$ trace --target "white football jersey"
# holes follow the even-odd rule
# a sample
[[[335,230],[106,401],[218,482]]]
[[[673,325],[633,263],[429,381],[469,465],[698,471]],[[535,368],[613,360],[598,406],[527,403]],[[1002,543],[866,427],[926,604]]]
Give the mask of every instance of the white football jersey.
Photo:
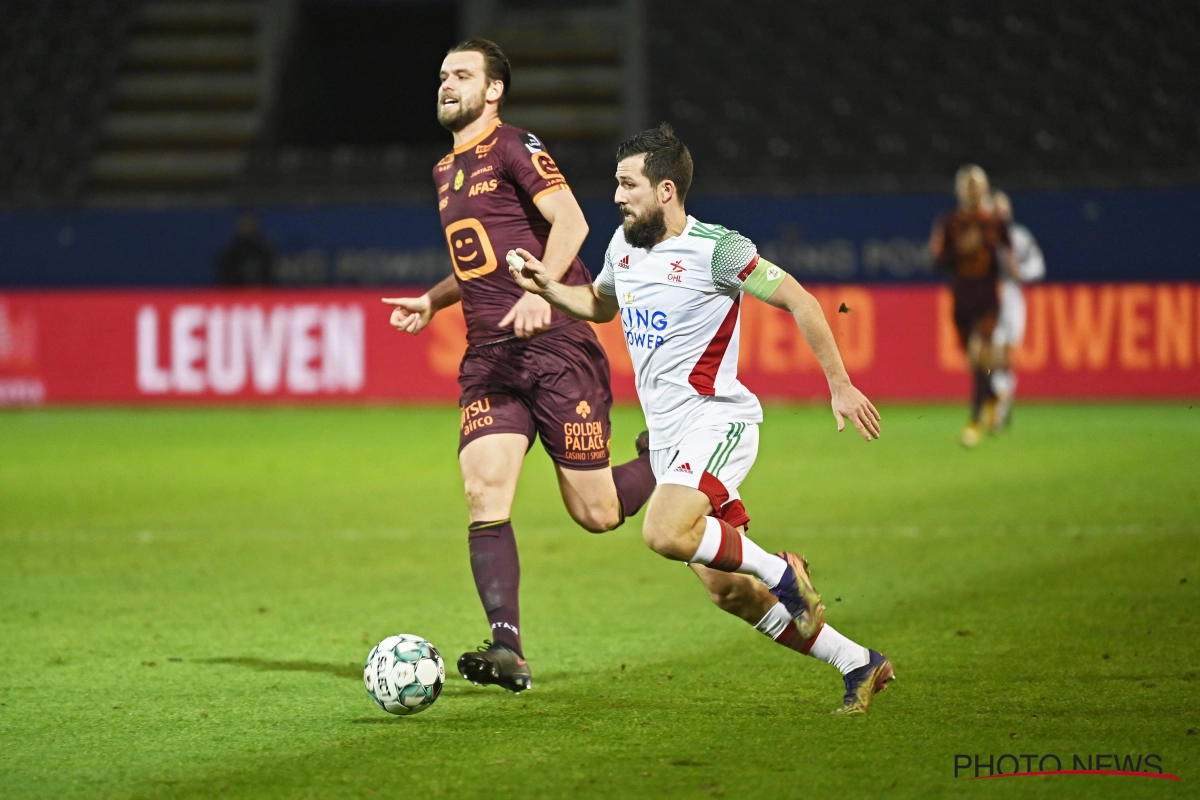
[[[1009,230],[1016,269],[1016,276],[1020,283],[1027,283],[1039,281],[1044,279],[1046,270],[1044,257],[1037,242],[1028,228],[1018,223],[1010,223]]]
[[[626,342],[634,367],[638,394],[648,423],[651,449],[663,449],[677,444],[691,428],[735,422],[759,423],[763,414],[757,398],[736,379],[743,284],[760,264],[755,245],[748,238],[719,226],[702,224],[689,215],[683,232],[646,250],[629,246],[622,227],[617,228],[606,253],[604,266],[594,285],[598,291],[617,298]],[[772,281],[782,280],[782,272],[770,264]]]

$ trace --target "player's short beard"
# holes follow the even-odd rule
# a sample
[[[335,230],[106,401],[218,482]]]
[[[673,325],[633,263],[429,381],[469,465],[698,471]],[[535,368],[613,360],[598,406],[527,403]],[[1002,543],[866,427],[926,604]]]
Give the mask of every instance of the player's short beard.
[[[659,206],[643,212],[631,219],[627,218],[623,224],[626,241],[633,247],[641,249],[649,249],[664,239],[667,231],[663,208]]]
[[[461,96],[458,105],[451,110],[442,105],[439,98],[437,110],[438,121],[441,125],[452,133],[456,133],[477,120],[482,114],[486,106],[486,89],[474,96]]]

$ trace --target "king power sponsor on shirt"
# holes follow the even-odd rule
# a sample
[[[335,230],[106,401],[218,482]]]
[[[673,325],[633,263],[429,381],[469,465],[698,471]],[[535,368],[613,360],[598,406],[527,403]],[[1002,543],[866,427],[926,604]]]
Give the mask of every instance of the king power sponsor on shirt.
[[[661,345],[665,340],[664,334],[669,326],[668,314],[660,310],[641,309],[630,307],[621,308],[621,319],[626,340],[630,348],[653,349]]]
[[[146,395],[211,393],[231,396],[248,390],[258,394],[274,394],[282,389],[295,394],[357,392],[364,383],[364,315],[361,306],[304,304],[292,305],[217,305],[185,304],[163,312],[153,305],[142,306],[136,317],[137,355],[137,388]]]

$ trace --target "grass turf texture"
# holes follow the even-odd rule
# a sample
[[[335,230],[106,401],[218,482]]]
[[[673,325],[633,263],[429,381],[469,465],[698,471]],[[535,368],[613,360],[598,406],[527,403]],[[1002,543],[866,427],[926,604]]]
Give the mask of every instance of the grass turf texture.
[[[362,797],[582,797],[701,796],[1090,797],[1189,796],[1200,786],[1200,683],[1197,679],[1200,599],[1200,412],[1185,405],[1021,406],[1013,433],[966,452],[955,444],[962,409],[934,406],[884,407],[885,439],[869,445],[833,431],[827,408],[769,407],[758,463],[744,489],[756,539],[769,548],[795,548],[809,555],[835,627],[893,657],[899,678],[864,718],[836,718],[842,683],[834,668],[785,650],[710,605],[690,571],[643,548],[637,518],[610,535],[591,536],[574,527],[561,507],[549,462],[537,446],[528,460],[513,516],[523,559],[523,620],[536,688],[518,697],[451,678],[438,704],[418,717],[392,719],[371,704],[361,684],[361,663],[371,645],[391,632],[419,632],[441,647],[449,666],[487,633],[470,576],[455,450],[457,410],[49,411],[0,413],[0,795],[7,797]],[[1155,754],[1183,781],[1121,777],[1040,777],[971,782],[953,778],[954,754],[1009,754],[1076,754]],[[627,408],[615,413],[616,456],[630,458],[641,415]]]

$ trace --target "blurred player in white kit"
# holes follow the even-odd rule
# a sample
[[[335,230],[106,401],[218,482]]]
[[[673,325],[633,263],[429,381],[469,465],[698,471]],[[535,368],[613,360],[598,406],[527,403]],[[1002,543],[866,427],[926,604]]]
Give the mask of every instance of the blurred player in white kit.
[[[993,368],[991,375],[992,387],[998,398],[992,427],[994,432],[1002,430],[1008,425],[1015,396],[1017,380],[1010,363],[1011,350],[1020,345],[1024,337],[1026,325],[1026,305],[1021,285],[1045,279],[1045,261],[1041,250],[1029,229],[1014,221],[1010,198],[1003,192],[996,192],[991,196],[994,211],[1008,226],[1013,258],[1001,260],[1010,267],[1002,272],[1000,283],[1000,313],[992,336]]]

